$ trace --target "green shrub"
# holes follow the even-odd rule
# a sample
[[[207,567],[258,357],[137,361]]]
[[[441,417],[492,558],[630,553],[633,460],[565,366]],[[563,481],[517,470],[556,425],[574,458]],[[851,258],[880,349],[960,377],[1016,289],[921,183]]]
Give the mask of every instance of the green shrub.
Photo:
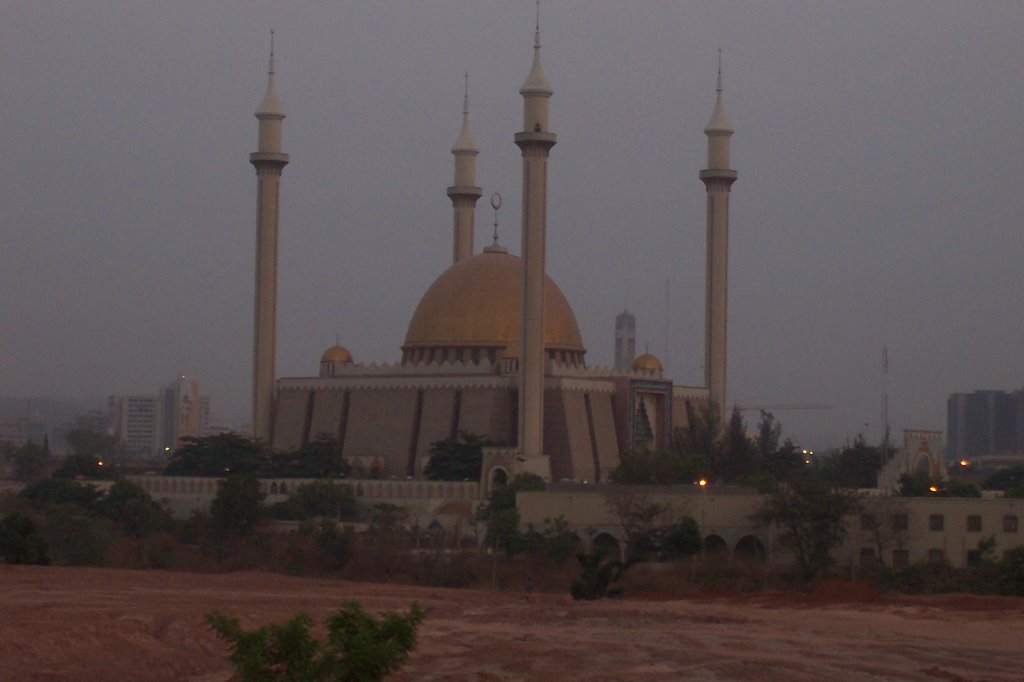
[[[346,682],[374,682],[399,669],[407,660],[416,643],[416,631],[425,614],[416,603],[406,615],[388,612],[379,620],[366,613],[356,601],[347,601],[337,613],[324,621],[328,632],[327,642],[317,640],[310,632],[313,620],[302,612],[287,621],[248,631],[242,629],[238,618],[229,617],[217,611],[206,613],[206,621],[220,639],[229,643],[232,648],[230,658],[243,682],[259,682],[277,680],[300,682],[314,682],[320,680],[334,680]]]
[[[34,520],[25,514],[15,512],[5,516],[0,523],[0,562],[12,564],[29,564],[46,565],[50,563],[48,545],[41,536]]]

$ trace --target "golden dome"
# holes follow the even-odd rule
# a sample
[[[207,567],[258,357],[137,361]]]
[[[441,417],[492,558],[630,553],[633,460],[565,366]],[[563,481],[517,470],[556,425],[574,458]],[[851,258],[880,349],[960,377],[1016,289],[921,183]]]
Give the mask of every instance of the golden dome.
[[[634,371],[663,372],[663,366],[656,356],[649,353],[644,353],[644,354],[637,356],[632,363],[632,368]]]
[[[505,253],[491,252],[473,256],[451,266],[437,278],[422,297],[409,324],[403,351],[443,348],[487,348],[502,349],[519,342],[520,330],[522,278],[522,258]],[[553,280],[547,276],[545,287],[544,313],[545,321],[544,345],[548,351],[564,351],[576,354],[586,353],[574,314],[568,302]]]
[[[353,361],[351,354],[347,349],[340,345],[335,345],[324,351],[321,358],[321,362],[331,362],[352,363]]]

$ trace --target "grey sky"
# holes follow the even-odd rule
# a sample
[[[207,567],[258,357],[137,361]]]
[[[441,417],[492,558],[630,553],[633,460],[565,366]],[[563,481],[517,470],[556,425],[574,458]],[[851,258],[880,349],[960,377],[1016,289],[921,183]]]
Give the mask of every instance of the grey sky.
[[[829,403],[829,411],[777,412],[788,433],[819,448],[864,431],[873,439],[880,433],[881,346],[889,344],[892,427],[943,429],[948,392],[1024,385],[1024,236],[1024,134],[1024,2],[701,3],[550,0],[542,8],[543,63],[553,88],[551,127],[560,136],[550,161],[548,269],[574,306],[592,365],[611,364],[614,315],[626,306],[638,315],[639,345],[665,357],[666,278],[671,279],[667,371],[679,384],[702,382],[704,279],[704,126],[713,108],[716,47],[723,47],[727,110],[736,129],[731,219],[729,400],[744,403]],[[511,137],[521,124],[520,86],[531,61],[533,2],[421,2],[33,2],[7,2],[0,23],[0,184],[1,394],[91,396],[152,390],[181,373],[198,376],[218,416],[247,420],[250,388],[255,179],[246,157],[256,146],[255,110],[264,92],[269,28],[277,30],[278,90],[286,112],[279,294],[279,376],[311,375],[336,333],[359,361],[395,361],[418,297],[451,260],[451,145],[459,130],[463,70],[470,70],[471,124],[479,145],[478,178],[486,193],[477,211],[477,249],[490,241],[489,193],[502,192],[501,241],[519,252],[520,157]]]

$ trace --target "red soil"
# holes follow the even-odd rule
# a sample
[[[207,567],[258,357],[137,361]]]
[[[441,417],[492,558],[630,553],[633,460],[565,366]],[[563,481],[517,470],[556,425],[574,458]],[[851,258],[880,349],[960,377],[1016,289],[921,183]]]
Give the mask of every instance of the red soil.
[[[302,609],[320,621],[346,599],[359,599],[368,610],[405,610],[414,600],[428,609],[416,654],[395,680],[863,680],[1020,680],[1024,674],[1021,633],[1024,629],[1024,600],[959,595],[921,598],[890,598],[860,584],[826,583],[813,594],[770,593],[668,601],[632,599],[579,604],[562,595],[535,594],[529,603],[519,594],[359,583],[252,573],[218,575],[119,570],[0,566],[0,680],[230,680],[232,675],[225,648],[203,624],[203,614],[213,608],[241,617],[247,627],[282,620]]]

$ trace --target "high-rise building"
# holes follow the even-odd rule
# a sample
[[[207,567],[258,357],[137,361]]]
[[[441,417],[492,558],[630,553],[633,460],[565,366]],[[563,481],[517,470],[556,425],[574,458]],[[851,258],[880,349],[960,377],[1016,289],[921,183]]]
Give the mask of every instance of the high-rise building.
[[[1024,389],[1011,393],[999,390],[980,390],[969,393],[952,393],[947,402],[947,458],[955,460],[971,460],[991,455],[1024,454]]]
[[[615,344],[614,365],[616,369],[622,372],[628,372],[636,356],[636,320],[634,315],[627,310],[625,310],[616,316],[615,325]]]
[[[109,396],[108,401],[108,418],[111,434],[118,438],[125,449],[125,454],[130,457],[148,457],[157,454],[162,448],[162,401],[158,395],[130,395],[126,396]]]
[[[205,435],[206,427],[209,420],[209,408],[208,399],[200,394],[198,380],[181,377],[161,389],[162,415],[162,449],[166,451],[168,447],[172,450],[180,447],[182,437],[199,437]]]
[[[187,436],[199,437],[206,434],[209,421],[209,401],[207,397],[200,395],[199,381],[181,376],[152,395],[110,396],[108,400],[108,415],[109,431],[124,445],[127,455],[133,457],[153,457],[173,450],[181,445],[181,439]]]

